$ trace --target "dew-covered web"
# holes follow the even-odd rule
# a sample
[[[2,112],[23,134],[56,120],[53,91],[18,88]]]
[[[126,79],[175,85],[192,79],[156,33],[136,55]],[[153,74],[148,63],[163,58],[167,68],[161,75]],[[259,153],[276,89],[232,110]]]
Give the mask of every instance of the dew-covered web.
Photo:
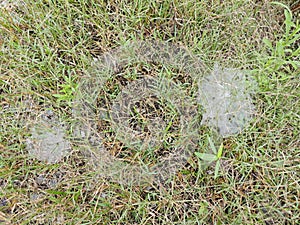
[[[51,164],[59,162],[62,158],[66,156],[71,150],[70,143],[66,138],[66,129],[60,119],[56,116],[52,110],[47,110],[38,117],[36,121],[32,121],[28,126],[31,136],[26,139],[26,148],[28,152],[31,156],[36,158],[41,161]]]
[[[227,68],[223,69],[215,63],[214,71],[202,79],[199,86],[199,91],[198,102],[203,106],[204,110],[203,118],[201,124],[211,127],[217,130],[222,137],[227,137],[239,133],[250,121],[254,114],[255,108],[252,102],[251,95],[253,93],[255,86],[255,81],[244,72],[237,69]]]
[[[101,149],[97,157],[99,171],[105,171],[105,176],[111,177],[119,182],[126,183],[131,182],[136,183],[148,181],[152,179],[166,180],[185,164],[196,148],[198,140],[198,129],[200,122],[197,116],[198,105],[195,96],[188,95],[185,89],[173,80],[162,76],[140,74],[136,79],[128,80],[115,94],[116,96],[108,101],[100,101],[105,104],[99,104],[99,96],[105,94],[102,90],[107,88],[109,82],[117,79],[124,67],[136,67],[137,63],[161,65],[183,71],[186,75],[191,77],[191,85],[198,82],[196,74],[204,74],[205,68],[200,60],[183,47],[162,42],[152,41],[141,41],[139,42],[132,42],[104,54],[100,58],[95,60],[93,67],[82,81],[80,87],[80,92],[78,96],[77,107],[74,107],[74,115],[81,121],[79,130],[81,140],[85,139],[92,151],[97,153],[97,148]],[[104,150],[104,145],[93,145],[89,140],[100,132],[95,125],[99,119],[107,121],[113,132],[114,138],[126,147],[136,151],[142,151],[151,149],[158,152],[164,152],[154,165],[149,165],[144,162],[136,162],[132,164],[111,156],[108,152]],[[143,125],[132,124],[132,121],[138,121],[137,114],[132,115],[132,109],[143,102],[138,111],[146,121]],[[145,118],[150,112],[142,114],[149,99],[157,99],[147,105],[156,104],[152,109],[156,115]],[[172,152],[165,153],[166,137],[168,136],[168,145]],[[168,135],[169,129],[170,124],[177,129],[172,129],[173,135]],[[101,135],[103,143],[108,141],[105,138],[105,130]],[[173,109],[173,114],[167,110],[167,106]],[[161,106],[164,110],[158,110]],[[110,90],[110,94],[115,92]]]

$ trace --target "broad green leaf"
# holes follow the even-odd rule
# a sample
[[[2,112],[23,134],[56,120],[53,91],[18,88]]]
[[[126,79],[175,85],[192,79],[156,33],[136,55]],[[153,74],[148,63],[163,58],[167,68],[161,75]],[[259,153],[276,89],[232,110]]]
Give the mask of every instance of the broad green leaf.
[[[215,180],[218,176],[219,171],[220,167],[220,161],[219,159],[216,163],[214,177]]]
[[[292,15],[289,11],[285,10],[284,11],[285,16],[286,20],[285,18],[286,32],[286,36],[288,36],[290,32],[291,28],[294,24],[292,21]]]
[[[284,58],[285,54],[284,53],[284,49],[283,42],[284,41],[280,40],[276,43],[276,50],[277,56]]]
[[[273,46],[270,40],[265,38],[264,37],[263,42],[269,49],[273,50]]]
[[[217,158],[220,159],[222,155],[223,149],[223,143],[221,143],[221,144],[218,151]]]
[[[199,158],[205,161],[212,162],[218,160],[217,156],[212,154],[203,153],[195,152],[195,155]]]
[[[217,151],[214,144],[209,136],[208,137],[209,144],[212,150],[216,155],[217,153]]]
[[[52,94],[53,96],[60,99],[64,99],[65,95],[61,94]]]

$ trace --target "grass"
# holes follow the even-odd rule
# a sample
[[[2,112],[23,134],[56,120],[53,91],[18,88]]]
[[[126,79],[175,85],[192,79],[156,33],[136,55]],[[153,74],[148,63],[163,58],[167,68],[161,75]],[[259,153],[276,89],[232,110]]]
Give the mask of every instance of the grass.
[[[0,105],[0,223],[9,224],[296,224],[300,220],[299,205],[300,190],[299,143],[300,114],[299,57],[299,18],[296,13],[290,19],[290,14],[284,12],[283,7],[266,1],[170,1],[132,1],[118,0],[109,2],[92,0],[68,1],[25,1],[23,5],[0,8]],[[220,168],[216,177],[214,165],[203,171],[196,155],[190,158],[184,168],[176,173],[166,185],[125,186],[104,177],[99,177],[89,159],[79,147],[73,146],[71,154],[57,164],[46,164],[29,156],[25,146],[26,138],[30,135],[27,126],[37,120],[46,107],[51,109],[58,115],[68,121],[72,114],[70,107],[79,82],[89,70],[93,58],[130,40],[152,38],[186,46],[208,66],[212,68],[216,61],[223,67],[233,67],[252,72],[258,83],[258,90],[254,97],[257,113],[252,123],[241,133],[223,140],[222,156],[218,160]],[[115,156],[130,161],[136,160],[135,155],[114,138],[114,133],[109,131],[109,123],[102,127],[108,132],[106,146]],[[138,74],[146,67],[150,74],[160,74],[160,66],[139,65],[135,68],[130,67],[122,69],[125,77],[135,69]],[[114,79],[107,83],[104,94],[112,98],[119,92],[120,81]],[[209,146],[207,132],[203,132],[203,142],[199,144],[199,151]],[[178,76],[178,71],[168,71],[168,76]],[[281,1],[287,5],[293,3]]]

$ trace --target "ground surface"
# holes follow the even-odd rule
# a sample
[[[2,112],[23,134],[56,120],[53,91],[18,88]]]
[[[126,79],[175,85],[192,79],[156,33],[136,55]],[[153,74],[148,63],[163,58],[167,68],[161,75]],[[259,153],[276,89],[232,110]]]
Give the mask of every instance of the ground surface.
[[[266,1],[188,1],[97,1],[26,1],[19,2],[1,1],[0,8],[0,198],[0,224],[296,224],[300,219],[300,158],[300,99],[299,41],[300,29],[297,2],[289,1],[281,2],[293,8],[293,18],[289,19],[288,11],[284,14],[284,6]],[[216,162],[204,171],[199,166],[200,159],[194,154],[182,168],[164,184],[124,185],[99,175],[91,156],[81,147],[71,142],[69,154],[55,164],[44,163],[45,156],[39,160],[33,157],[28,148],[28,139],[31,134],[29,127],[46,116],[49,120],[53,113],[60,118],[60,125],[69,124],[72,117],[72,106],[77,86],[90,70],[92,61],[103,53],[120,46],[130,40],[144,40],[148,38],[178,44],[185,46],[210,69],[216,62],[222,67],[229,67],[247,71],[255,78],[258,88],[253,96],[256,109],[255,117],[243,132],[223,139],[223,152],[219,160],[220,168],[215,178]],[[161,65],[131,65],[118,71],[118,78],[110,80],[101,94],[99,103],[109,103],[119,88],[134,79],[127,74],[148,74],[154,76],[162,71]],[[110,125],[102,121],[98,129],[106,132],[105,146],[111,154],[127,162],[137,162],[137,156],[150,163],[155,161],[155,155],[147,153],[141,156],[132,149],[124,147],[124,143],[116,139]],[[191,84],[186,88],[191,94],[198,84],[190,83],[185,75],[178,75],[179,71],[175,70],[168,73],[175,81]],[[209,129],[205,128],[200,129],[201,141],[197,146],[197,153],[209,147],[208,139]],[[167,109],[156,105],[157,116],[169,115]],[[156,154],[162,155],[173,149],[166,147]]]

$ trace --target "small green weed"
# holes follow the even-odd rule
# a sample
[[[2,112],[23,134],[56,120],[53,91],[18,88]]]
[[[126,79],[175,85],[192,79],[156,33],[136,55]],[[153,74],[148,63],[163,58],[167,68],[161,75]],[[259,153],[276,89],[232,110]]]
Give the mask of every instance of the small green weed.
[[[59,93],[57,94],[53,94],[53,95],[57,100],[58,103],[65,102],[68,106],[72,106],[72,101],[74,98],[74,96],[78,88],[78,83],[77,85],[74,81],[75,78],[73,78],[70,76],[63,76],[64,82],[65,83],[61,84],[58,85],[59,89]]]
[[[200,159],[204,161],[209,164],[213,163],[211,162],[216,162],[214,176],[215,180],[218,177],[220,168],[220,161],[222,156],[223,150],[223,144],[222,142],[217,151],[215,145],[209,136],[207,136],[208,138],[209,145],[211,150],[212,150],[214,154],[206,153],[195,152],[195,155]]]
[[[275,42],[275,47],[272,42],[272,41],[266,38],[263,39],[264,44],[265,44],[271,53],[265,65],[266,69],[269,71],[276,71],[285,66],[285,68],[290,65],[295,70],[299,68],[300,66],[299,58],[300,48],[296,43],[299,42],[300,36],[300,26],[299,21],[293,23],[293,16],[290,10],[284,10],[285,19],[284,23],[285,27],[285,32],[282,38]]]

